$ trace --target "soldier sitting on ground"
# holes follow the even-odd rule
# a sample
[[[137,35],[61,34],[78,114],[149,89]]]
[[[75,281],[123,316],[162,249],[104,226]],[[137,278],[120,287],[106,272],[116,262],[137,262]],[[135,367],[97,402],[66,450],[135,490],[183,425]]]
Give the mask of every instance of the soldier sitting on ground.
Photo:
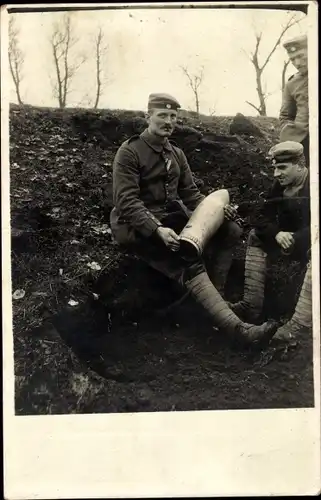
[[[275,323],[265,323],[261,325],[252,325],[241,321],[228,306],[210,279],[202,258],[196,258],[190,261],[181,256],[179,235],[193,213],[205,198],[194,183],[191,171],[183,151],[167,139],[172,135],[177,119],[179,104],[176,99],[166,94],[150,94],[147,115],[148,127],[144,132],[129,139],[122,144],[116,154],[113,165],[113,187],[114,207],[111,213],[111,227],[114,238],[123,248],[136,254],[154,268],[173,280],[189,292],[203,307],[210,315],[215,326],[236,338],[248,342],[259,341],[274,334],[276,329]],[[231,260],[231,251],[243,232],[235,222],[224,220],[207,247],[212,257],[211,261],[214,268],[214,276],[226,276]]]
[[[287,141],[273,146],[270,150],[274,171],[275,180],[267,197],[261,219],[257,226],[249,233],[245,264],[245,279],[243,301],[230,305],[234,312],[241,317],[254,322],[260,319],[263,307],[267,260],[267,256],[283,254],[285,259],[292,259],[300,261],[307,268],[300,295],[292,318],[285,324],[279,328],[273,338],[286,341],[312,327],[311,271],[310,262],[310,195],[309,174],[307,168],[301,162],[303,158],[303,146],[297,142]]]

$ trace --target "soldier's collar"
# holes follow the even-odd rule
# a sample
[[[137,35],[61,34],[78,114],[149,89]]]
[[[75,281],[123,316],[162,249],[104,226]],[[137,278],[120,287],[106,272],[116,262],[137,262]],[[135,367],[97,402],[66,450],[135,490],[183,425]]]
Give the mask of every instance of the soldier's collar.
[[[159,144],[158,142],[153,135],[149,133],[148,129],[146,129],[141,133],[141,137],[154,151],[158,152],[162,152],[164,148],[165,149],[169,151],[172,151],[172,147],[170,143],[166,137],[164,144]]]

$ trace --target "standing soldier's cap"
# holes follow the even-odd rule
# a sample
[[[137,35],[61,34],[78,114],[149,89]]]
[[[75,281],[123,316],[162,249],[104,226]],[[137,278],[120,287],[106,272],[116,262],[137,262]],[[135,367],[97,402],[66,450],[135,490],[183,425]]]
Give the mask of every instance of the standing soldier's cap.
[[[291,141],[286,141],[275,145],[269,150],[269,155],[272,159],[272,164],[277,165],[294,161],[298,160],[303,154],[304,149],[301,143]]]
[[[149,95],[148,104],[148,109],[154,108],[161,109],[168,109],[177,110],[181,107],[179,103],[175,98],[168,94],[164,93],[153,93]]]
[[[291,55],[298,51],[302,49],[306,49],[307,47],[307,37],[308,36],[304,35],[303,36],[297,37],[287,41],[283,44],[283,46],[287,51],[289,55]]]

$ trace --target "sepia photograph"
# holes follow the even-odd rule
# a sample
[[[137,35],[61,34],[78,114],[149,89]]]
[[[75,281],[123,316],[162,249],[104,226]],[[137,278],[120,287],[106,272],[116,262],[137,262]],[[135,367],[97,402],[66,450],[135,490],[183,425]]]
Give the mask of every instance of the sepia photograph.
[[[109,414],[175,414],[248,410],[315,409],[318,405],[319,350],[318,185],[317,113],[317,68],[308,69],[316,51],[316,36],[311,30],[313,2],[257,2],[233,4],[212,2],[201,4],[102,4],[6,6],[6,15],[7,45],[2,66],[6,68],[2,110],[7,106],[8,164],[7,175],[2,171],[2,192],[7,191],[8,206],[2,205],[2,219],[7,239],[7,303],[4,340],[12,347],[13,411],[14,417]]]

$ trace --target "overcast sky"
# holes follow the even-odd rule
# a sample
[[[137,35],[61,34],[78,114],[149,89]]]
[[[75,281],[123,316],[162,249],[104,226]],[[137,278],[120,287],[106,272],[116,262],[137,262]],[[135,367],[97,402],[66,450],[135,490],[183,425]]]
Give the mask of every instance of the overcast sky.
[[[109,48],[103,62],[104,74],[109,79],[98,107],[145,110],[148,94],[152,92],[167,92],[173,94],[185,109],[195,109],[193,95],[179,66],[186,66],[191,73],[197,73],[204,65],[204,78],[200,93],[200,111],[206,114],[214,110],[217,115],[232,115],[239,111],[250,116],[258,114],[245,101],[258,104],[254,69],[246,54],[255,47],[255,30],[263,32],[259,56],[262,60],[267,55],[288,19],[293,13],[288,11],[239,9],[136,9],[98,11],[75,11],[71,13],[74,32],[80,38],[75,51],[88,54],[87,60],[74,79],[68,102],[68,106],[87,106],[88,100],[93,100],[95,92],[95,58],[92,37],[101,25]],[[21,86],[22,100],[27,103],[42,106],[56,106],[57,102],[52,96],[50,78],[54,73],[51,53],[48,41],[53,23],[63,16],[60,12],[13,14],[20,29],[20,44],[25,54],[24,77]],[[281,100],[281,74],[286,55],[282,45],[275,53],[266,69],[264,79],[268,92],[272,93],[267,102],[268,116],[278,116]],[[287,32],[285,39],[307,32],[307,17],[302,13],[296,13],[303,20]],[[295,70],[290,64],[286,76],[294,74]],[[12,85],[11,101],[16,102],[15,91]]]

